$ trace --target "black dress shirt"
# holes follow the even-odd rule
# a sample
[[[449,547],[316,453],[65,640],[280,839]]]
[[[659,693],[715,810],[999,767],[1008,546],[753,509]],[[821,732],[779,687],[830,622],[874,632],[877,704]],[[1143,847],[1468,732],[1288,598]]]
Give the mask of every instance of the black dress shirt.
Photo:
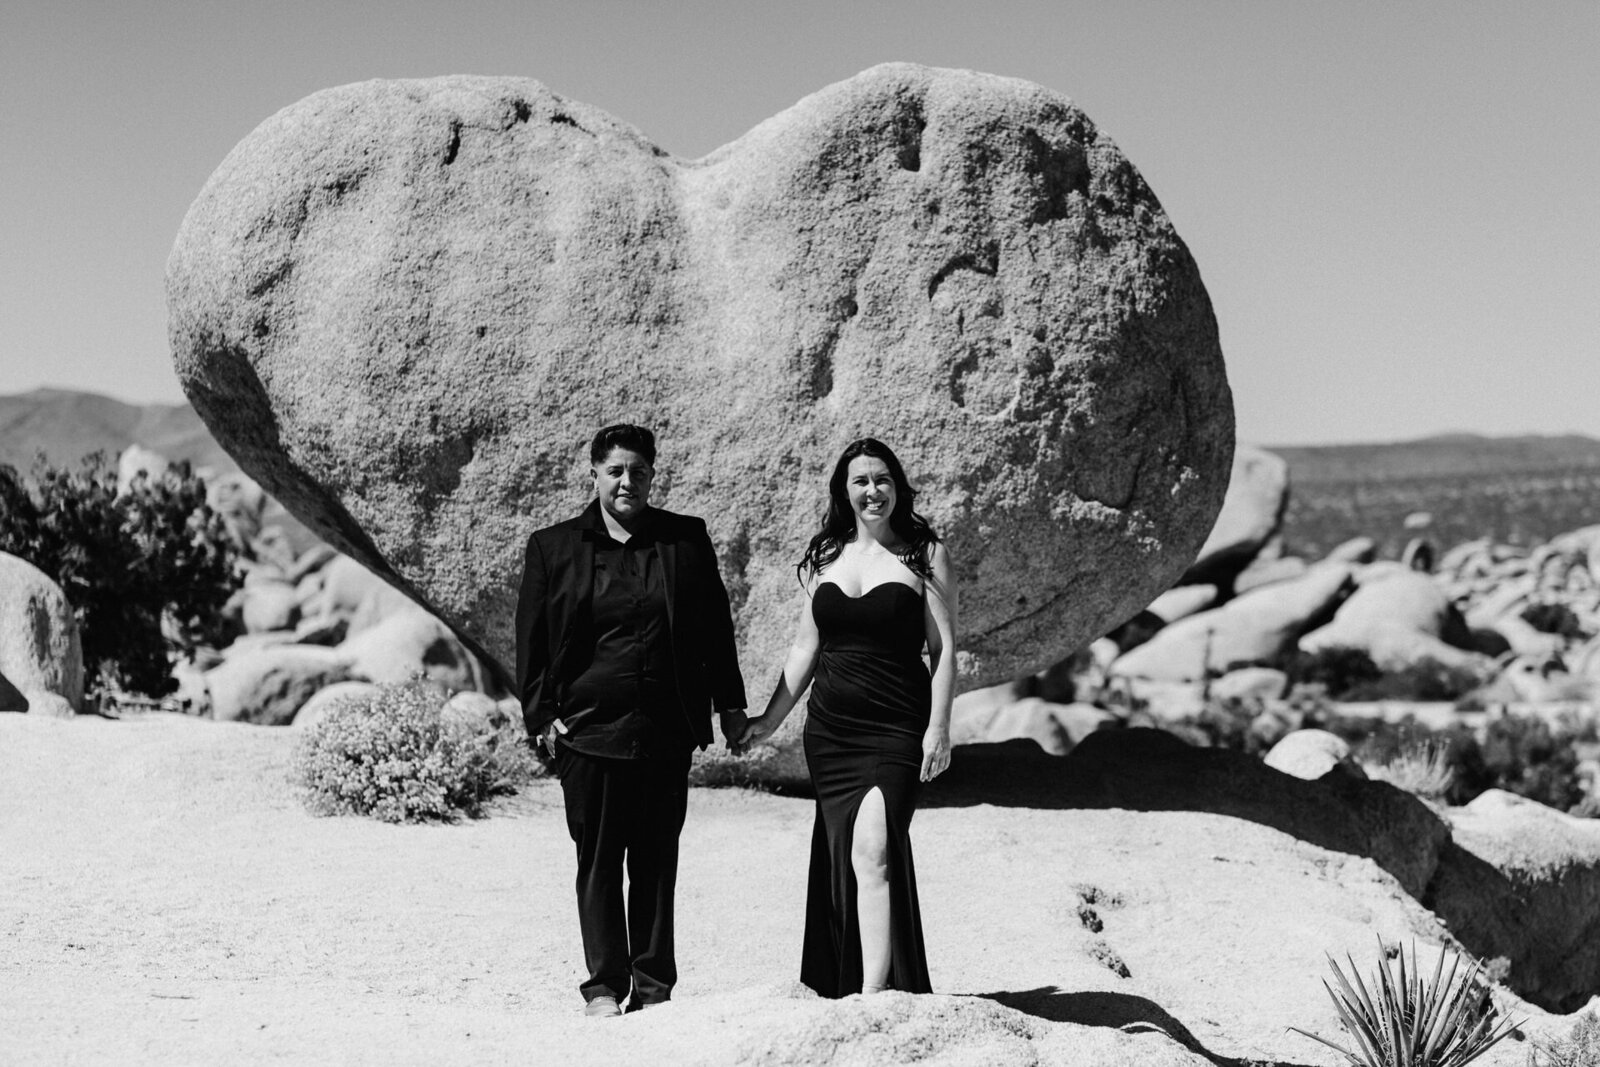
[[[582,536],[594,544],[592,587],[594,650],[591,662],[570,684],[564,704],[569,731],[562,743],[586,755],[632,759],[681,755],[695,745],[675,683],[664,570],[648,515],[627,542],[618,542],[601,527],[583,530]]]

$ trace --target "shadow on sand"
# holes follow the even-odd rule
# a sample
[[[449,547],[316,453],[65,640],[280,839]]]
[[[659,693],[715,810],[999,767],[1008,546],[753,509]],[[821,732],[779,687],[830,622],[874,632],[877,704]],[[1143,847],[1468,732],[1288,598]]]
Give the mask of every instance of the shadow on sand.
[[[927,808],[985,804],[1042,809],[1113,809],[1205,812],[1249,820],[1333,851],[1370,858],[1392,874],[1411,896],[1421,900],[1450,833],[1443,822],[1418,799],[1386,783],[1330,774],[1311,782],[1281,773],[1254,757],[1223,749],[1195,747],[1164,731],[1138,728],[1099,731],[1088,736],[1065,757],[1050,756],[1029,740],[959,746],[946,773],[925,787],[918,805]]]
[[[1218,1067],[1251,1067],[1269,1062],[1279,1067],[1302,1067],[1289,1061],[1267,1061],[1259,1058],[1237,1059],[1217,1055],[1206,1049],[1183,1024],[1154,1002],[1142,997],[1108,991],[1066,992],[1056,987],[1046,986],[1028,990],[987,993],[981,996],[1023,1013],[1050,1021],[1117,1029],[1130,1034],[1159,1032]]]

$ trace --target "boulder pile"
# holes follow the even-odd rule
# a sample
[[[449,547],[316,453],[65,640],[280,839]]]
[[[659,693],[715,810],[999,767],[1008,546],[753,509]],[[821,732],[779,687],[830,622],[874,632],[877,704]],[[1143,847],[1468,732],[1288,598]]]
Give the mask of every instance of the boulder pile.
[[[257,558],[251,562],[233,606],[244,632],[216,655],[220,662],[181,668],[181,691],[193,710],[223,720],[272,725],[300,724],[298,716],[322,691],[335,690],[348,696],[352,682],[369,686],[424,677],[450,693],[498,693],[500,685],[450,628],[355,561],[319,544],[289,561],[287,566]],[[316,701],[319,716],[328,701]]]

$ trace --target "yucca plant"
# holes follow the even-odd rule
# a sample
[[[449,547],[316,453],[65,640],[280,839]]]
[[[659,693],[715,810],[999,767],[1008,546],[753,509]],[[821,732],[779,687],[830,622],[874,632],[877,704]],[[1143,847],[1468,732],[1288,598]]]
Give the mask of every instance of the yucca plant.
[[[1384,952],[1372,990],[1363,982],[1350,956],[1348,976],[1332,956],[1327,957],[1338,986],[1323,981],[1344,1027],[1356,1044],[1351,1049],[1296,1027],[1290,1028],[1341,1053],[1355,1067],[1462,1067],[1481,1056],[1516,1028],[1509,1019],[1496,1020],[1479,962],[1470,959],[1463,974],[1461,955],[1442,948],[1431,978],[1425,981],[1413,942],[1409,964],[1402,949],[1392,961]],[[1445,955],[1452,957],[1446,974]]]

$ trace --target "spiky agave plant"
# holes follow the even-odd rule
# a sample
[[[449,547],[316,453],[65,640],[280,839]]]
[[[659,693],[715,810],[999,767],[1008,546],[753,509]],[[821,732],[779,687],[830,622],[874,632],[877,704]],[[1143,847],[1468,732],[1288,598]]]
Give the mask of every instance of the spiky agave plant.
[[[1478,982],[1483,967],[1470,957],[1464,975],[1461,971],[1462,955],[1442,948],[1431,978],[1426,980],[1418,966],[1414,941],[1409,966],[1403,950],[1393,962],[1382,952],[1376,981],[1370,992],[1349,956],[1349,977],[1333,957],[1327,956],[1338,986],[1323,981],[1343,1025],[1357,1044],[1353,1050],[1297,1027],[1289,1028],[1340,1052],[1355,1067],[1460,1067],[1477,1059],[1516,1028],[1507,1017],[1496,1022],[1486,987]],[[1451,958],[1448,974],[1444,968],[1447,953]]]

